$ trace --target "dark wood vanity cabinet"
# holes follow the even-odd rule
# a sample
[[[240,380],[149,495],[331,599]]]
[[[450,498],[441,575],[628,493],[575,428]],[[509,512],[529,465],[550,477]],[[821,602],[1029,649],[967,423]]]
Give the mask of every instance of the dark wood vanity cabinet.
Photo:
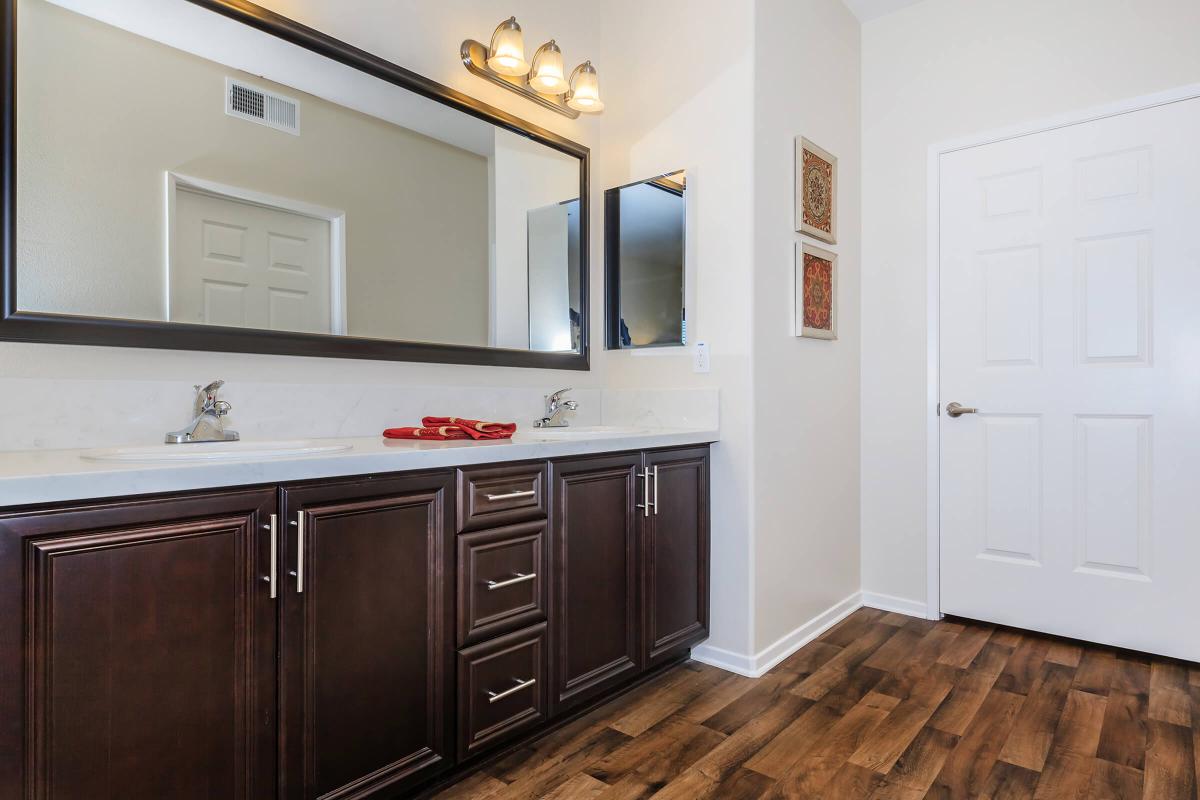
[[[281,585],[283,627],[280,680],[284,752],[284,798],[299,800],[394,796],[452,764],[453,675],[453,474],[441,472],[284,487],[281,492],[281,547],[287,578]]]
[[[646,668],[669,660],[707,637],[709,616],[709,463],[707,446],[646,452],[644,464],[653,505],[642,517],[643,660]]]
[[[251,489],[0,514],[0,797],[51,800],[159,798],[256,800],[276,796],[276,602],[271,599],[269,519],[276,506],[275,490]]]
[[[152,799],[337,800],[406,797],[492,755],[627,686],[652,668],[678,659],[708,634],[708,447],[701,446],[427,472],[417,472],[0,511],[0,797],[27,800],[148,800]]]
[[[552,649],[552,712],[557,714],[588,700],[631,677],[642,667],[641,626],[639,607],[640,544],[637,511],[642,453],[553,461],[551,467],[552,499],[551,543],[553,585],[551,607]]]

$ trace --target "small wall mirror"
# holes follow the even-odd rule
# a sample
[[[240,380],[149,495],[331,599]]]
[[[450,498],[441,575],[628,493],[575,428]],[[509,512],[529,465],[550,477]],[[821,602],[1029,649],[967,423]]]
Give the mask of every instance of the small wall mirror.
[[[685,225],[686,173],[677,171],[605,191],[605,246],[608,349],[622,349],[679,346],[686,344],[685,270]]]

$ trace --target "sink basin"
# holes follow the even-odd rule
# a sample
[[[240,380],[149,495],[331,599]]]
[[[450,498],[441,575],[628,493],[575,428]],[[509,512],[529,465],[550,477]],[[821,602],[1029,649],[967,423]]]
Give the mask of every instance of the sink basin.
[[[523,432],[526,437],[543,441],[588,439],[628,435],[642,435],[652,433],[652,429],[646,428],[619,426],[570,426],[563,428],[536,428],[527,430]]]
[[[283,441],[249,441],[167,444],[138,447],[109,448],[88,451],[81,454],[82,459],[93,461],[136,462],[166,462],[177,463],[273,459],[342,452],[352,449],[353,445],[344,443],[326,443],[314,440],[287,440]]]

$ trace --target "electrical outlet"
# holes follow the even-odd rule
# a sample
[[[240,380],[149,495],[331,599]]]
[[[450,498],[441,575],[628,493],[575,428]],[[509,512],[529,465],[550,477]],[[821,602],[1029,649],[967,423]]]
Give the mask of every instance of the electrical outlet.
[[[706,342],[697,342],[694,348],[694,354],[693,371],[697,373],[706,373],[710,372],[710,364],[709,347]]]

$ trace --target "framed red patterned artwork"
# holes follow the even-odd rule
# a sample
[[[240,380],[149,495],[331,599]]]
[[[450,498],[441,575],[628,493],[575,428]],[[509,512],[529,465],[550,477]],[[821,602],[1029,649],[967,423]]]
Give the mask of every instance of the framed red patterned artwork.
[[[831,340],[837,339],[837,254],[805,243],[796,243],[796,288],[796,334],[801,337]]]
[[[803,137],[795,137],[795,195],[795,230],[831,244],[836,244],[837,202],[837,157]]]

